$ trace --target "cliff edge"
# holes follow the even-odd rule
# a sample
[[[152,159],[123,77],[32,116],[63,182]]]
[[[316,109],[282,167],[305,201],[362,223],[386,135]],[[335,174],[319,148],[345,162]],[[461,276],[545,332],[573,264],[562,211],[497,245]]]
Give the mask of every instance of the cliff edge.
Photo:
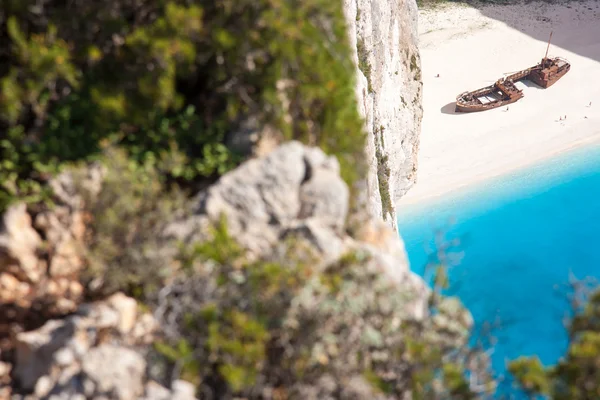
[[[425,341],[427,347],[453,350],[464,342],[472,319],[454,299],[443,300],[430,319],[429,291],[422,280],[409,271],[402,243],[392,229],[376,218],[367,220],[354,237],[345,231],[350,191],[339,175],[339,162],[321,150],[292,141],[280,146],[266,156],[247,161],[195,196],[186,208],[173,214],[173,220],[141,224],[138,218],[154,220],[152,210],[114,221],[125,228],[130,245],[118,248],[119,253],[105,259],[107,263],[99,278],[106,284],[120,276],[120,288],[136,284],[143,307],[121,293],[86,303],[79,282],[97,255],[95,242],[83,243],[90,233],[103,237],[101,249],[115,234],[93,216],[105,218],[122,205],[107,201],[118,188],[127,187],[127,175],[120,172],[118,157],[111,157],[105,167],[94,166],[60,175],[54,182],[58,206],[33,216],[22,204],[9,208],[0,225],[0,278],[5,332],[0,332],[0,398],[11,398],[152,399],[191,399],[210,390],[219,399],[238,392],[248,398],[276,398],[256,395],[286,388],[287,398],[362,398],[385,399],[410,397],[412,373],[406,362],[410,354],[402,344],[410,337]],[[149,268],[160,275],[139,274],[150,266],[145,256],[162,261],[163,268]],[[71,193],[69,205],[60,203],[60,193]],[[377,388],[384,380],[390,384],[385,395]],[[94,198],[77,194],[76,189],[94,192]],[[71,223],[82,218],[93,221],[83,226]],[[149,200],[159,208],[164,209],[161,198]],[[235,375],[222,366],[235,366]],[[55,286],[67,293],[46,290]],[[71,268],[58,268],[60,261]]]
[[[367,180],[369,210],[372,215],[382,217],[387,223],[396,228],[395,204],[411,187],[416,182],[417,159],[422,113],[422,86],[417,27],[418,10],[415,0],[344,0],[344,11],[347,22],[350,41],[358,71],[356,92],[359,111],[365,120],[365,129],[368,135],[366,149],[369,168]]]

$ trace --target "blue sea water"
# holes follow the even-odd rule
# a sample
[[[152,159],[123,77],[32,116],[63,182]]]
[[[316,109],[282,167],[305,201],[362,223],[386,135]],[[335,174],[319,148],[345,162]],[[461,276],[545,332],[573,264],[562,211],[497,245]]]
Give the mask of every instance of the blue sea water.
[[[456,259],[449,272],[450,285],[449,294],[457,295],[472,313],[478,329],[486,322],[499,321],[502,325],[491,333],[498,338],[492,357],[494,370],[502,374],[505,370],[505,362],[521,355],[537,355],[545,365],[555,364],[567,348],[567,337],[562,318],[570,311],[567,296],[570,273],[578,278],[591,277],[600,278],[600,145],[571,151],[523,170],[493,179],[429,203],[398,209],[398,224],[413,270],[423,276],[436,231],[444,233],[447,240],[460,238],[460,245],[450,252]]]

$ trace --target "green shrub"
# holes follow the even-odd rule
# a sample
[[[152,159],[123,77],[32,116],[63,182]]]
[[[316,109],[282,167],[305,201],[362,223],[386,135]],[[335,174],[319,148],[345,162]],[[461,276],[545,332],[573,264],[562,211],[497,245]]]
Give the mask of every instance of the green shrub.
[[[400,398],[411,392],[414,399],[475,399],[466,377],[481,373],[468,368],[482,354],[467,346],[469,325],[463,326],[465,309],[448,307],[441,297],[432,298],[430,312],[437,317],[413,320],[406,311],[416,296],[406,287],[400,288],[381,272],[376,260],[367,252],[360,250],[350,252],[331,264],[317,269],[321,261],[310,256],[301,241],[293,238],[281,246],[285,251],[273,251],[274,257],[250,262],[227,232],[226,220],[222,220],[213,228],[212,239],[198,245],[185,255],[187,269],[163,289],[157,303],[157,316],[165,328],[165,337],[156,349],[174,372],[197,384],[199,393],[211,393],[216,398],[261,398],[261,393],[278,393],[284,398],[306,398],[310,392],[322,398],[340,398],[340,392],[349,380],[360,379],[370,385],[374,396],[378,393]],[[323,384],[324,377],[331,377],[339,386],[333,389]],[[462,329],[452,330],[444,321],[460,325]]]
[[[36,13],[33,0],[7,1],[0,10],[0,58],[0,145],[0,211],[13,199],[29,196],[34,202],[42,184],[66,162],[91,159],[107,140],[126,147],[131,157],[139,163],[161,161],[155,165],[168,178],[184,184],[218,177],[244,159],[226,146],[227,139],[244,119],[257,117],[260,126],[271,125],[280,130],[284,137],[319,146],[339,158],[346,181],[351,182],[361,175],[364,139],[354,97],[354,72],[347,42],[341,2],[320,0],[297,2],[287,0],[226,2],[174,0],[141,4],[133,0],[102,0],[91,2],[48,2]]]
[[[186,203],[185,196],[177,190],[166,190],[164,182],[154,166],[148,162],[139,164],[129,159],[124,151],[109,149],[101,160],[106,172],[102,184],[102,190],[97,194],[91,194],[81,187],[86,205],[86,211],[91,217],[87,226],[88,230],[87,255],[88,266],[83,272],[82,278],[88,289],[88,296],[104,295],[123,290],[141,299],[147,298],[149,294],[159,289],[165,280],[174,273],[174,243],[163,239],[162,231],[174,213],[182,209]],[[79,172],[86,168],[73,171],[77,184]]]
[[[371,80],[372,66],[368,58],[368,54],[364,40],[360,39],[357,43],[358,62],[358,66],[365,76],[367,80],[368,92],[371,93],[373,92],[372,84]]]
[[[377,172],[379,191],[381,200],[383,220],[386,220],[393,217],[394,210],[389,185],[389,180],[391,172],[388,163],[388,156],[384,152],[384,141],[383,132],[384,128],[382,125],[379,129],[375,129],[374,135],[375,147],[375,154],[377,162]]]
[[[416,53],[411,55],[410,64],[410,71],[414,73],[414,77],[412,78],[416,81],[421,81],[421,70],[419,66],[417,57]]]
[[[600,291],[596,289],[584,306],[578,307],[569,327],[570,342],[567,352],[558,362],[555,366],[547,367],[542,366],[539,359],[522,357],[510,363],[509,369],[522,389],[531,395],[545,395],[557,400],[578,400],[598,398],[600,393]]]

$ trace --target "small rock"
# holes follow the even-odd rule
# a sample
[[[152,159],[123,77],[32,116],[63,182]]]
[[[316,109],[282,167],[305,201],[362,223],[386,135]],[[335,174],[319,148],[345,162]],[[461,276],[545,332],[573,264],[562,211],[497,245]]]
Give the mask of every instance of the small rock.
[[[70,343],[70,347],[76,356],[80,358],[84,357],[91,345],[93,339],[91,334],[83,329],[76,332],[73,336],[73,338]]]
[[[257,118],[254,117],[250,117],[243,120],[236,129],[228,133],[225,138],[225,145],[235,152],[246,156],[252,154],[259,137],[259,122]]]
[[[196,198],[191,215],[184,220],[171,224],[167,230],[167,236],[172,235],[183,241],[189,241],[190,237],[199,238],[205,225],[218,222],[223,214],[226,218],[229,234],[248,251],[246,255],[249,260],[267,254],[280,239],[283,233],[299,225],[299,221],[314,219],[324,228],[342,231],[348,211],[349,190],[339,175],[339,165],[335,157],[328,156],[321,149],[307,147],[298,142],[290,141],[281,145],[264,157],[249,160],[233,171],[222,176],[218,182],[199,194]]]
[[[10,364],[2,362],[0,362],[0,377],[7,375],[10,373],[11,368]]]
[[[263,157],[267,155],[271,152],[275,150],[284,140],[282,133],[278,130],[270,126],[265,126],[262,131],[254,148],[254,156],[259,157]]]
[[[74,239],[68,235],[57,244],[54,250],[55,252],[51,259],[49,272],[52,277],[57,277],[72,276],[83,268],[83,259],[80,255],[81,250],[79,249],[78,245]]]
[[[24,307],[28,307],[29,303],[26,297],[29,293],[30,287],[27,283],[19,281],[16,277],[8,273],[0,273],[0,303],[6,304],[15,303]]]
[[[54,197],[63,204],[64,204],[72,208],[81,208],[81,197],[79,193],[77,193],[77,189],[73,174],[72,172],[68,171],[60,174],[53,178],[49,183],[49,185],[53,192]]]
[[[54,385],[54,383],[52,379],[48,376],[42,376],[42,377],[38,379],[35,388],[34,392],[36,396],[40,397],[44,397],[48,395],[52,389]]]
[[[129,333],[135,325],[137,313],[137,302],[132,298],[128,297],[122,293],[116,293],[106,300],[106,301],[112,308],[118,312],[119,318],[117,328],[121,334]]]
[[[59,386],[67,387],[70,381],[72,381],[74,377],[80,373],[81,369],[80,365],[78,364],[73,364],[68,366],[62,370],[58,378],[57,382]],[[77,384],[80,382],[76,382]]]
[[[137,343],[142,344],[150,344],[154,339],[154,334],[159,327],[157,322],[151,314],[143,314],[139,318],[134,327],[130,333],[130,337]]]
[[[36,252],[41,245],[42,241],[38,233],[33,229],[31,217],[27,212],[26,204],[18,204],[8,208],[3,217],[2,223],[0,225],[0,270],[9,271],[17,277],[32,282],[38,282],[45,270],[45,266],[43,262],[37,258]]]
[[[0,389],[3,385],[8,384],[10,384],[11,380],[10,374],[12,367],[9,363],[0,362]],[[0,400],[4,397],[0,396]]]
[[[175,380],[172,384],[172,389],[173,393],[172,398],[174,400],[193,400],[196,398],[195,395],[196,390],[194,385],[189,382],[181,380]]]
[[[92,397],[95,392],[96,388],[96,385],[94,381],[88,379],[84,379],[83,382],[83,388],[84,392],[87,397]]]
[[[166,388],[154,381],[149,381],[145,387],[145,395],[143,400],[171,400],[171,392]]]
[[[9,387],[0,387],[0,399],[4,399],[3,400],[12,398],[11,397],[11,388]]]
[[[71,298],[81,298],[81,297],[83,293],[83,287],[80,282],[75,281],[71,281],[69,285],[68,291]]]
[[[14,378],[23,389],[28,390],[33,390],[38,379],[47,374],[51,367],[54,353],[66,344],[73,334],[74,326],[63,320],[52,320],[47,322],[44,326],[34,331],[19,333],[16,338],[16,357],[13,374]]]
[[[59,298],[61,299],[57,299],[55,304],[54,305],[53,310],[53,314],[56,315],[62,315],[75,311],[77,308],[77,302],[73,301],[74,300],[63,298]]]
[[[328,393],[333,393],[337,388],[336,380],[330,375],[326,374],[319,378],[317,385],[323,390]]]
[[[97,329],[110,329],[118,327],[120,320],[119,311],[104,302],[96,302],[98,303],[86,304],[79,308],[78,313],[79,314],[86,317],[93,322],[93,326]]]
[[[58,365],[64,367],[69,365],[75,361],[75,358],[73,352],[70,348],[66,347],[57,351],[54,356],[54,359],[57,364]]]
[[[105,344],[90,350],[84,359],[82,365],[82,371],[84,383],[87,379],[95,384],[95,391],[102,394],[109,395],[111,399],[124,400],[137,399],[143,392],[143,379],[146,367],[146,363],[143,357],[134,351],[129,349],[117,346]]]

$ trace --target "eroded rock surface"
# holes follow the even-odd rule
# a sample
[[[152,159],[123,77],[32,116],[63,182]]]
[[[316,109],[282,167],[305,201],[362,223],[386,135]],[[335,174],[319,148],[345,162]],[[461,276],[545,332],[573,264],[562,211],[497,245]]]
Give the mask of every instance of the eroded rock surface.
[[[191,243],[210,239],[211,229],[216,223],[225,222],[230,235],[247,253],[249,259],[282,259],[285,266],[285,254],[280,252],[287,239],[304,243],[307,252],[316,256],[311,266],[318,270],[333,265],[342,265],[344,256],[354,253],[361,256],[353,263],[354,272],[384,278],[376,280],[387,288],[375,296],[404,298],[397,316],[419,320],[426,315],[428,292],[422,280],[410,272],[403,244],[393,229],[376,218],[366,219],[352,236],[347,231],[349,190],[340,177],[337,160],[324,154],[321,150],[307,147],[297,142],[287,142],[266,155],[246,162],[197,195],[188,210],[183,210],[167,229],[166,237]],[[26,331],[15,331],[11,337],[14,354],[12,364],[0,363],[0,394],[21,393],[29,393],[27,399],[53,398],[58,399],[193,399],[197,390],[189,383],[175,380],[168,389],[161,375],[159,384],[149,372],[153,365],[148,352],[157,335],[168,338],[175,327],[163,321],[177,321],[182,318],[162,319],[160,307],[154,313],[156,318],[141,312],[135,300],[118,293],[102,301],[71,306],[72,314],[62,318],[49,319],[38,328]],[[19,234],[14,228],[3,228],[3,271],[6,276],[0,282],[27,293],[33,288],[47,291],[52,282],[52,259],[39,255],[41,242],[51,243],[53,248],[70,241],[78,243],[86,229],[78,230],[72,214],[36,216],[35,220],[46,221],[35,229],[23,206],[10,209],[4,220],[25,230]],[[378,398],[374,390],[362,377],[351,375],[345,384],[327,375],[315,383],[297,385],[298,393],[305,393],[307,398],[327,398],[342,390],[347,398]],[[214,300],[216,287],[203,286],[208,281],[201,276],[179,276],[181,296],[172,291],[167,297],[178,302],[178,309],[184,311]],[[321,309],[319,302],[299,297],[298,318],[319,314],[331,321],[336,318],[331,309]],[[57,275],[73,283],[78,269],[78,252],[70,259],[67,252],[62,261],[69,265],[55,268],[66,275]],[[462,334],[459,321],[438,319],[434,322]],[[28,275],[21,266],[30,262],[40,273]],[[67,226],[66,233],[53,232],[53,226]],[[14,249],[27,249],[29,256],[17,255]],[[64,202],[64,206],[77,211],[81,206]],[[363,290],[366,300],[372,297],[368,287]],[[460,309],[452,303],[446,303],[449,310]],[[14,294],[13,302],[28,297]],[[378,340],[382,336],[367,330]]]
[[[84,204],[81,197],[78,193],[74,176],[70,173],[64,173],[51,181],[50,186],[53,191],[53,207],[45,207],[35,212],[28,210],[24,204],[15,204],[5,212],[0,221],[0,348],[6,348],[6,340],[15,326],[38,326],[43,320],[73,312],[82,300],[83,288],[79,282],[79,273],[84,264],[84,240],[86,232]],[[77,182],[92,192],[100,190],[102,171],[98,166],[91,166]]]
[[[130,400],[143,398],[149,400],[180,398],[184,400],[194,399],[194,388],[184,382],[174,383],[172,391],[146,378],[147,365],[144,349],[152,344],[158,329],[157,323],[151,315],[140,311],[135,300],[119,293],[102,301],[81,305],[75,314],[63,319],[50,320],[38,329],[17,334],[14,361],[12,368],[12,381],[1,377],[8,376],[9,364],[0,364],[0,393],[10,393],[9,383],[18,393],[33,393],[25,398],[80,399],[107,399]],[[22,398],[15,394],[13,398]]]
[[[349,190],[339,175],[339,166],[336,158],[327,156],[319,149],[306,147],[297,142],[287,142],[266,156],[248,161],[235,170],[221,178],[216,184],[197,196],[191,215],[187,215],[168,229],[170,235],[188,240],[196,239],[211,224],[218,222],[223,215],[226,219],[229,233],[254,256],[258,257],[271,250],[272,246],[285,235],[285,232],[311,220],[318,220],[318,225],[328,228],[339,236],[344,225],[348,208]]]
[[[404,247],[396,232],[384,223],[372,218],[365,221],[356,238],[351,238],[343,229],[348,214],[349,190],[339,175],[339,166],[336,159],[325,155],[320,149],[307,147],[297,142],[287,142],[266,156],[248,161],[222,178],[207,190],[197,196],[192,214],[172,224],[167,232],[179,239],[190,241],[208,237],[208,227],[218,223],[224,215],[229,234],[255,258],[270,256],[277,244],[291,235],[307,241],[320,256],[322,264],[326,264],[355,249],[363,250],[372,255],[378,268],[398,284],[407,284],[419,294],[414,313],[419,314],[426,291],[422,280],[410,272]]]
[[[390,226],[396,227],[395,204],[416,181],[417,161],[422,114],[422,87],[417,27],[418,10],[415,0],[344,0],[344,11],[349,29],[350,44],[356,49],[355,60],[358,67],[358,82],[356,92],[359,110],[365,119],[368,137],[366,151],[369,163],[368,186],[368,203],[373,216],[383,217]]]

